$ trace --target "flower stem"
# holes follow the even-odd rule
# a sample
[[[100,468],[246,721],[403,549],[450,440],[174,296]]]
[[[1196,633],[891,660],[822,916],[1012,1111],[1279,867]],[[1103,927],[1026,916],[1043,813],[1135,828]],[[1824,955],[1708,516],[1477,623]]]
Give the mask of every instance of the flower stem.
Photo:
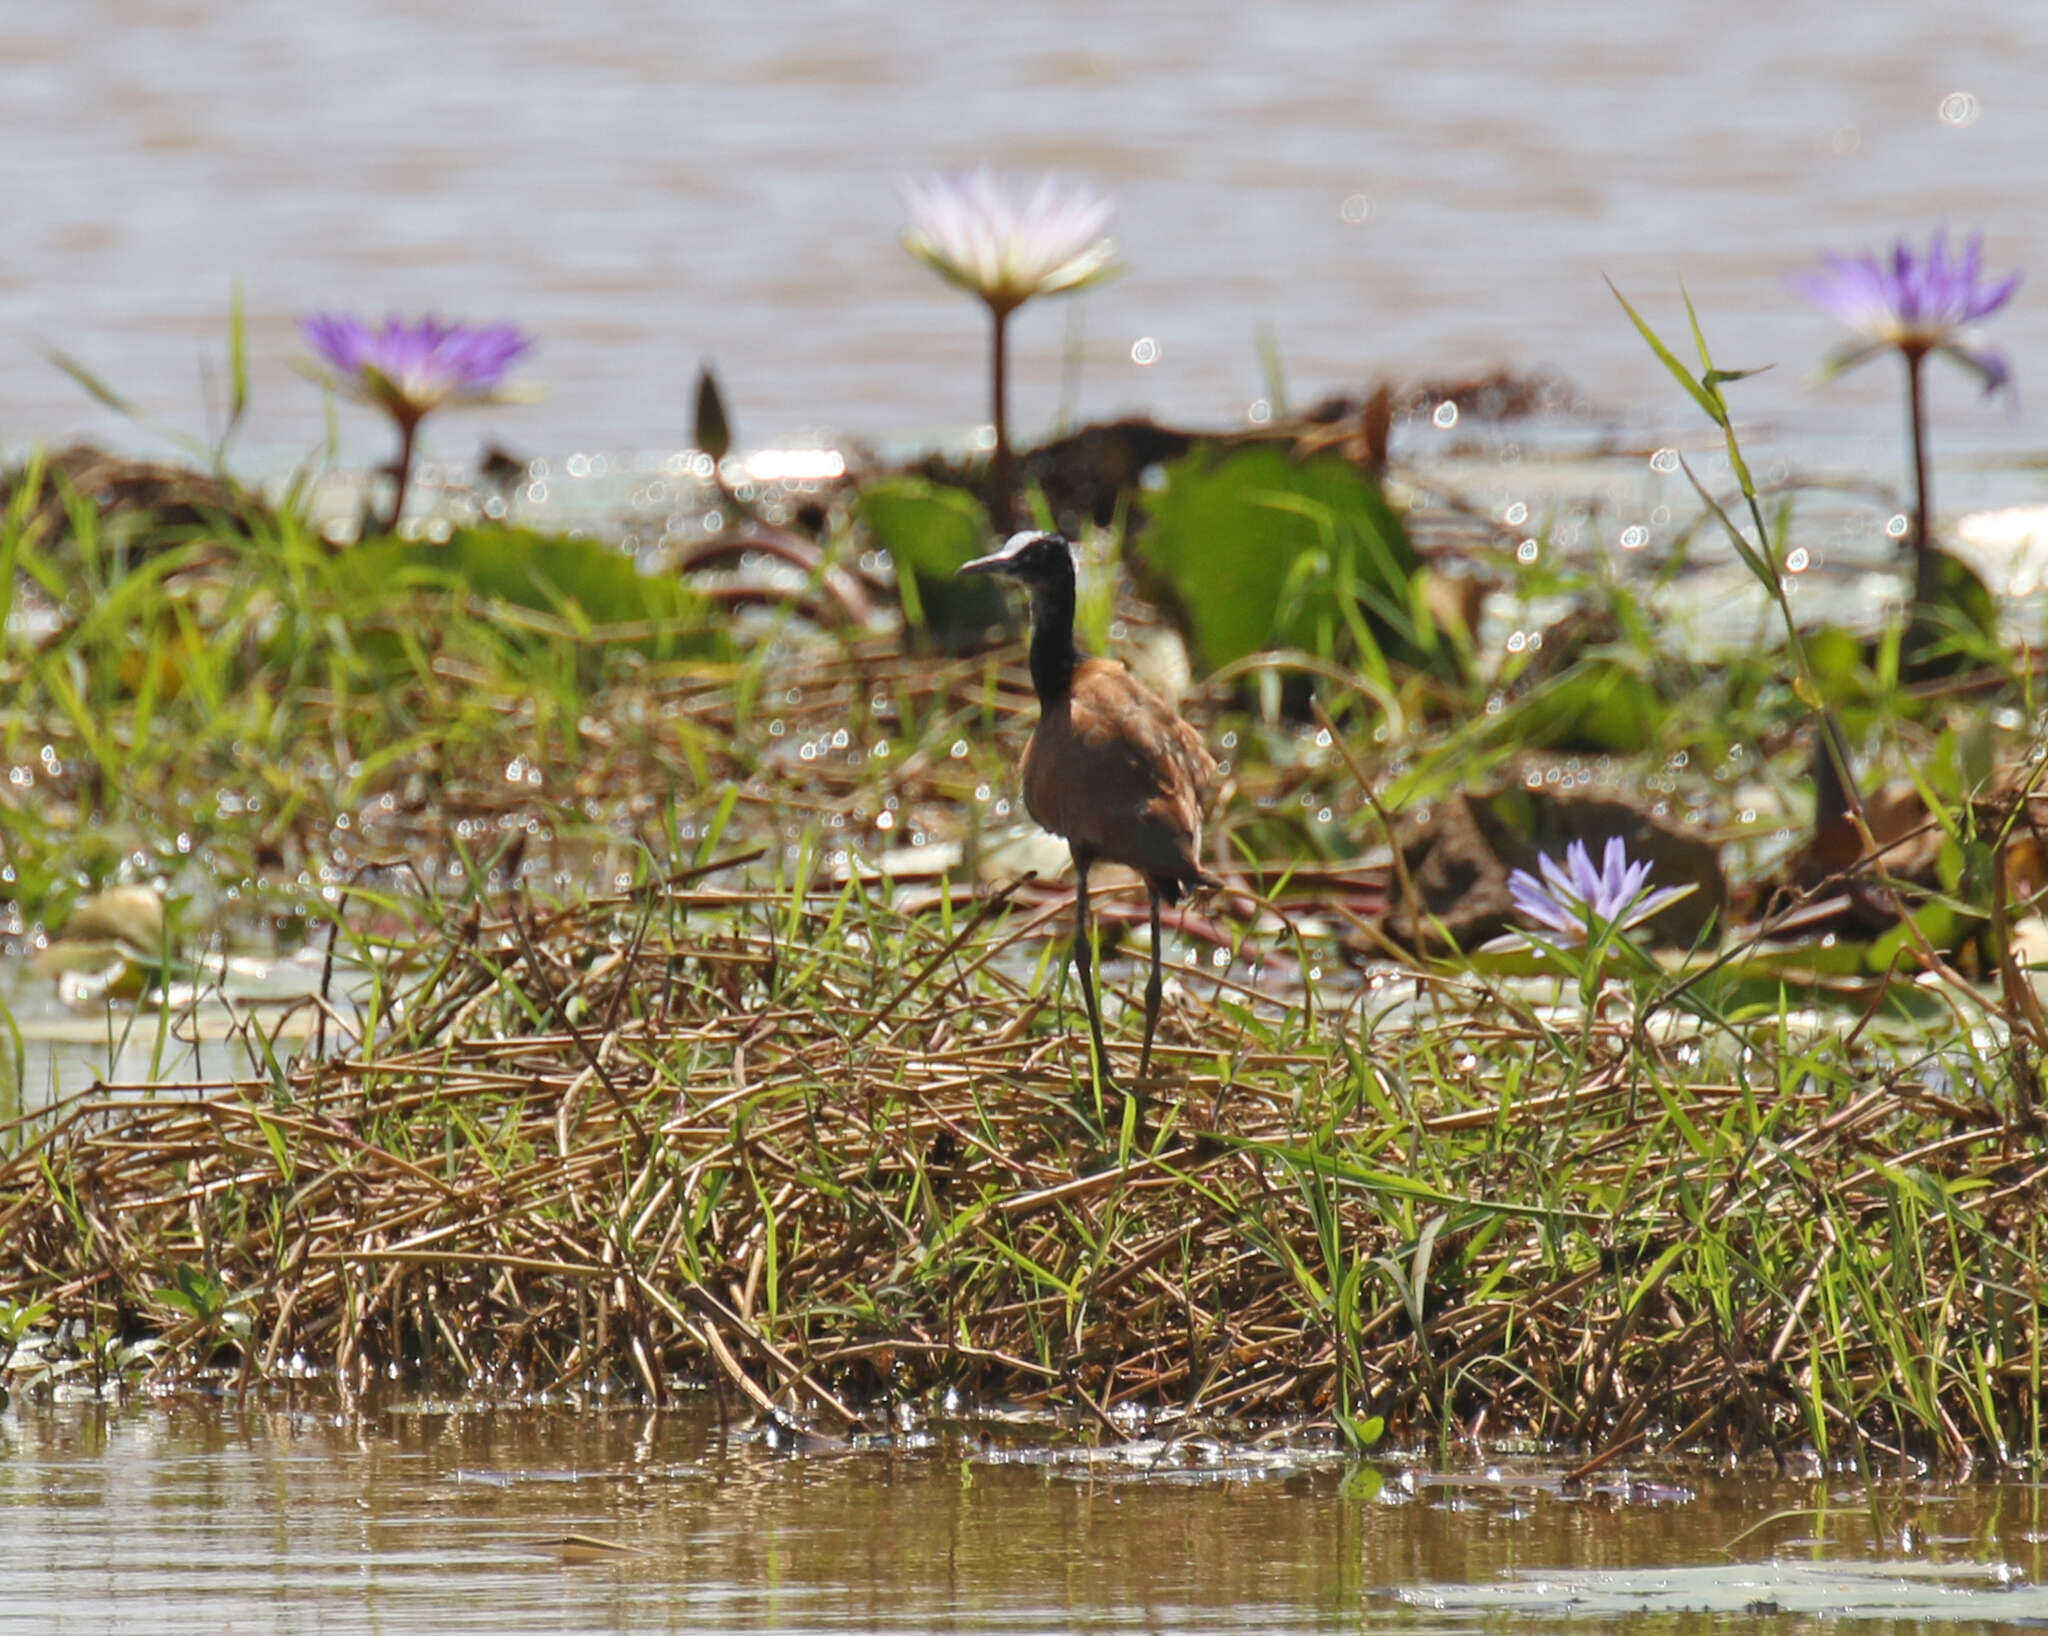
[[[1930,493],[1926,450],[1923,378],[1924,352],[1909,349],[1905,353],[1908,382],[1908,398],[1914,486],[1914,509],[1912,521],[1911,543],[1917,560],[1929,549]]]
[[[1006,537],[1014,527],[1014,503],[1012,458],[1007,429],[1007,326],[1010,314],[1007,310],[992,308],[991,415],[994,433],[994,446],[989,469],[989,513],[998,537]]]
[[[1910,662],[1925,653],[1937,639],[1935,609],[1940,590],[1936,563],[1930,540],[1931,498],[1927,456],[1923,379],[1924,349],[1902,348],[1907,372],[1909,425],[1913,471],[1913,496],[1909,538],[1913,564],[1913,592],[1903,656]]]
[[[417,425],[417,419],[401,419],[399,423],[400,441],[399,451],[391,468],[395,481],[395,490],[385,532],[395,535],[398,529],[408,491]]]

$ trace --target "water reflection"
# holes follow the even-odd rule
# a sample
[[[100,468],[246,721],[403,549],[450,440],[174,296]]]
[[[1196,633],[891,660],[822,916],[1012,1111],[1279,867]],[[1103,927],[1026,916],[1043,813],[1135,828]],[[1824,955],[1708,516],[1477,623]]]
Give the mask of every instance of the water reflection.
[[[0,958],[0,1120],[102,1085],[116,1089],[164,1085],[186,1092],[262,1075],[265,1065],[257,1032],[282,1053],[295,1048],[315,1030],[321,1013],[304,1002],[327,982],[349,1013],[360,979],[352,966],[335,982],[323,971],[322,950],[294,958],[235,958],[209,966],[206,982],[175,983],[166,1004],[130,993],[73,993],[20,958]]]
[[[1897,1620],[2042,1618],[2042,1491],[2015,1486],[1865,1494],[1849,1481],[1796,1484],[1720,1475],[1613,1482],[1576,1496],[1536,1465],[1439,1474],[1382,1461],[1366,1483],[1330,1456],[1279,1446],[1247,1453],[1188,1441],[1147,1458],[1046,1452],[1037,1429],[1002,1423],[910,1432],[874,1448],[789,1454],[720,1430],[710,1412],[389,1412],[348,1420],[314,1406],[258,1409],[184,1400],[159,1405],[21,1404],[0,1415],[0,1631],[123,1624],[165,1632],[352,1628],[600,1631],[688,1626],[799,1629],[1355,1629],[1386,1624],[1458,1629],[1546,1611],[1601,1625],[1645,1609],[1814,1612]]]

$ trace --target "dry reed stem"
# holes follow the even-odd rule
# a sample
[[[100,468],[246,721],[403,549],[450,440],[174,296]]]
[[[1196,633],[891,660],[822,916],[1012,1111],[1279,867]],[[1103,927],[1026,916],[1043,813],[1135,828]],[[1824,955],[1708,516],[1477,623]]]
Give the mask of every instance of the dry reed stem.
[[[662,1402],[678,1380],[724,1379],[760,1410],[819,1412],[849,1427],[879,1395],[939,1385],[1106,1410],[1125,1401],[1221,1415],[1378,1413],[1414,1433],[1473,1421],[1606,1449],[1678,1429],[1740,1447],[1807,1435],[1801,1394],[1816,1367],[1831,1372],[1827,1423],[1875,1439],[1905,1367],[1879,1327],[1840,1310],[1840,1251],[1897,1221],[1904,1172],[1940,1187],[1940,1227],[1890,1249],[1892,1274],[1919,1280],[1883,1317],[1948,1349],[1926,1434],[1953,1451],[2022,1438],[2041,1305],[2027,1235],[2048,1171],[1993,1120],[1957,1125],[1906,1089],[1731,1083],[1710,1066],[1678,1090],[1694,1124],[1769,1115],[1773,1139],[1685,1151],[1672,1124],[1623,1107],[1628,1025],[1591,1025],[1586,1082],[1530,1081],[1504,1111],[1487,1087],[1439,1088],[1397,1120],[1388,1097],[1452,1049],[1540,1059],[1545,1033],[1510,1015],[1419,1018],[1356,1060],[1341,1047],[1360,1025],[1328,1001],[1318,1031],[1274,1033],[1228,987],[1183,993],[1184,1036],[1160,1058],[1186,1070],[1127,1148],[1113,1097],[1098,1116],[1071,1033],[1012,1022],[1006,983],[973,978],[1035,912],[995,906],[949,933],[884,925],[899,953],[836,948],[816,969],[843,972],[843,1001],[776,989],[833,908],[798,905],[802,933],[764,966],[758,921],[792,914],[790,897],[691,889],[653,929],[632,901],[481,925],[425,962],[409,1025],[376,1043],[266,1079],[182,1096],[93,1093],[16,1127],[0,1173],[0,1301],[40,1300],[87,1326],[161,1332],[171,1369],[235,1359],[246,1376],[303,1354],[355,1389],[388,1373],[485,1392],[605,1384]],[[163,1301],[181,1266],[205,1275],[247,1339]],[[1737,1262],[1719,1287],[1681,1253],[1711,1228]]]

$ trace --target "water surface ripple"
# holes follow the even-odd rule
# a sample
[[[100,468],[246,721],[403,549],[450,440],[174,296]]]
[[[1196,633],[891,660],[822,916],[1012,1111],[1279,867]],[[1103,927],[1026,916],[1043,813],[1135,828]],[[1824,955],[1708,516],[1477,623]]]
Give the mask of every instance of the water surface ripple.
[[[1047,1448],[1039,1432],[1007,1424],[937,1427],[870,1449],[789,1454],[721,1433],[708,1412],[405,1411],[346,1418],[328,1412],[183,1401],[124,1407],[19,1402],[0,1414],[0,1632],[127,1628],[159,1632],[785,1630],[1307,1630],[1525,1628],[1531,1616],[1570,1616],[1574,1628],[1626,1625],[1642,1613],[1810,1614],[1924,1628],[1927,1620],[1989,1622],[2046,1618],[2043,1490],[2013,1485],[1917,1490],[1686,1472],[1608,1480],[1575,1497],[1533,1462],[1437,1472],[1388,1459],[1364,1482],[1328,1455],[1279,1446],[1240,1452],[1196,1439],[1111,1451]]]
[[[500,1],[484,14],[457,0],[305,6],[294,0],[86,0],[16,11],[0,73],[0,167],[10,238],[0,289],[0,439],[88,432],[137,439],[44,362],[53,345],[83,358],[152,413],[196,431],[222,392],[202,385],[236,278],[246,287],[257,376],[250,462],[276,469],[321,444],[318,394],[291,373],[293,314],[318,305],[511,316],[539,332],[544,406],[436,423],[429,440],[465,460],[489,431],[531,450],[672,447],[685,439],[697,361],[717,358],[744,442],[830,431],[877,437],[959,432],[983,414],[984,318],[901,252],[895,183],[905,172],[984,161],[1081,173],[1117,194],[1130,274],[1068,310],[1046,302],[1019,317],[1013,413],[1021,432],[1134,407],[1208,424],[1234,422],[1265,389],[1255,337],[1270,324],[1297,400],[1371,379],[1556,365],[1596,402],[1694,420],[1611,302],[1603,272],[1673,327],[1684,279],[1727,366],[1780,366],[1734,390],[1738,408],[1800,462],[1898,469],[1897,384],[1889,367],[1813,392],[1809,370],[1838,334],[1782,283],[1823,245],[1856,250],[1940,225],[1986,228],[1993,266],[2032,265],[2038,276],[1994,326],[2025,383],[2048,372],[2048,217],[2032,206],[2048,130],[2048,34],[2013,0],[1872,0],[1849,11],[1755,0],[1339,7],[1315,0],[1120,8],[1057,0],[993,9],[964,0],[901,8],[823,0],[746,11],[695,0]],[[1980,407],[1960,373],[1938,372],[1939,448],[1954,455],[2038,446],[2034,419]],[[382,428],[346,410],[345,450],[357,462],[388,457]],[[1062,386],[1070,311],[1084,367]],[[1970,476],[1957,474],[1943,504],[1971,505]]]

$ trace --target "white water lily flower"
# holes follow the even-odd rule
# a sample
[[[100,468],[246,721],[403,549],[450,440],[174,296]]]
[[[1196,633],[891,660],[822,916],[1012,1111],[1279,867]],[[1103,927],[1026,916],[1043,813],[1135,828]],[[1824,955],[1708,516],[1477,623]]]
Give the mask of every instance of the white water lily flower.
[[[901,191],[910,220],[902,238],[906,249],[950,282],[980,297],[1000,317],[1035,296],[1075,291],[1121,271],[1111,230],[1115,210],[1109,198],[1047,174],[1027,192],[983,166],[971,171],[905,181]]]

